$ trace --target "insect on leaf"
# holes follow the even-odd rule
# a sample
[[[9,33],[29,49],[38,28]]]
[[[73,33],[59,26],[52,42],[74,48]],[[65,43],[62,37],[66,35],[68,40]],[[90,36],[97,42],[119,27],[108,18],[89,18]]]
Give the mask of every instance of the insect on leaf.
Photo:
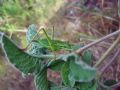
[[[27,52],[35,56],[39,56],[43,54],[43,55],[48,53],[48,51],[42,46],[35,42],[31,42],[34,40],[36,40],[40,39],[40,37],[37,31],[37,27],[33,24],[29,26],[28,29],[27,33],[26,34],[26,39],[28,44],[32,43],[31,44],[31,46],[27,51]]]

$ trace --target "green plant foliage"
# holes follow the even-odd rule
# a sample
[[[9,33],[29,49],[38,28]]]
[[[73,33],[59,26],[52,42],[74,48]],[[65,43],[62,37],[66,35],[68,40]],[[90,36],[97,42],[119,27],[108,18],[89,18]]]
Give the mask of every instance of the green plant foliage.
[[[52,69],[52,70],[60,72],[62,67],[65,62],[59,59],[57,60],[53,60],[49,63],[48,64],[48,68]]]
[[[70,74],[73,74],[70,76],[74,76],[72,77],[76,80],[74,81],[83,82],[87,82],[93,80],[96,76],[96,69],[92,67],[91,67],[84,62],[83,61],[78,55],[74,54],[67,54],[69,55],[64,55],[58,58],[60,59],[67,62],[68,60],[69,62],[70,73],[71,72]]]
[[[23,22],[25,22],[27,23],[26,20],[29,16],[30,18],[31,12],[27,10],[23,4],[22,6],[21,0],[4,0],[2,4],[1,6],[0,4],[0,15],[1,19],[6,23],[1,24],[0,27],[1,25],[0,29],[4,31],[8,31],[11,32],[16,31],[16,28],[20,27],[25,25],[25,23],[23,25]]]
[[[26,34],[26,39],[28,44],[32,43],[31,44],[31,48],[28,50],[28,54],[29,53],[35,56],[40,56],[42,54],[47,54],[48,52],[44,47],[39,45],[38,43],[34,42],[32,42],[33,38],[34,40],[38,40],[40,37],[37,32],[37,27],[33,24],[29,26],[28,29],[27,33]],[[35,37],[35,38],[34,39],[34,37]]]
[[[42,70],[37,73],[35,78],[36,82],[36,89],[39,90],[49,90],[49,81],[47,79],[47,68],[45,66]]]
[[[73,80],[69,79],[70,68],[69,70],[69,62],[68,62],[64,64],[62,68],[61,73],[63,83],[67,86],[72,86],[73,87],[75,83],[75,81],[76,80],[72,79]]]
[[[23,7],[21,7],[20,2],[16,0],[18,2],[15,2],[11,0],[12,1],[4,2],[0,9],[0,14],[9,15],[13,16],[12,15],[14,16],[15,15],[25,14],[24,13]]]
[[[72,75],[70,76],[73,76],[76,81],[81,82],[87,82],[93,80],[96,76],[96,72],[95,68],[93,68],[89,66],[83,62],[79,60],[80,61],[71,60],[70,63],[70,71]]]
[[[92,52],[88,50],[84,52],[82,56],[83,61],[90,65],[92,64]]]
[[[91,67],[82,60],[82,57],[80,57],[77,55],[73,53],[68,54],[60,55],[55,59],[57,60],[52,60],[54,57],[50,60],[47,56],[43,55],[44,53],[42,52],[47,52],[46,55],[49,55],[45,48],[49,49],[48,48],[49,45],[48,40],[49,39],[40,39],[38,40],[43,40],[43,42],[47,43],[44,45],[36,45],[36,42],[31,42],[32,39],[33,41],[33,37],[37,34],[35,25],[31,25],[28,29],[27,36],[28,43],[31,43],[35,47],[27,51],[27,53],[21,49],[16,46],[9,38],[4,35],[3,35],[2,39],[4,51],[5,51],[6,55],[11,63],[22,72],[25,74],[27,74],[31,73],[35,75],[35,78],[36,90],[96,90],[96,84],[97,84],[95,79],[96,77],[96,69],[92,67]],[[48,68],[53,70],[55,71],[59,71],[62,78],[62,82],[60,85],[56,85],[52,86],[50,81],[47,78],[47,70]],[[52,46],[57,45],[54,47],[58,49],[57,50],[61,49],[66,50],[63,48],[69,48],[68,43],[65,43],[61,41],[54,40],[50,40],[51,43],[55,45]],[[91,53],[86,52],[88,53],[86,54],[85,52],[83,58],[87,60],[91,59]],[[37,53],[37,55],[33,53],[30,52],[34,52],[33,51]],[[38,51],[43,51],[40,53],[36,52]],[[37,39],[37,38],[35,39],[36,41]],[[40,41],[41,44],[42,41]],[[37,36],[38,37],[39,39],[39,36]],[[67,47],[64,47],[65,46]],[[16,53],[13,53],[14,52]],[[42,57],[43,56],[45,57]]]
[[[30,50],[27,52],[31,52],[29,53],[36,55],[45,54],[48,52],[44,49],[48,49],[50,51],[56,51],[61,50],[61,49],[70,51],[74,50],[79,47],[79,48],[83,46],[81,45],[73,45],[67,42],[62,41],[58,40],[54,40],[50,39],[50,38],[45,30],[43,28],[44,33],[46,37],[42,39],[40,39],[39,33],[38,33],[35,25],[33,24],[29,26],[28,29],[27,33],[26,34],[26,39],[29,45],[30,42],[31,44],[32,42]],[[42,52],[45,51],[47,52]]]
[[[27,40],[27,43],[30,43],[31,41],[34,38],[34,40],[36,40],[40,38],[40,36],[37,34],[37,28],[36,25],[33,24],[29,26],[27,32],[26,32],[26,40]],[[34,38],[34,36],[36,37]],[[36,35],[36,36],[35,36]]]
[[[54,86],[53,88],[52,86],[50,90],[77,90],[77,89],[64,86]]]
[[[76,87],[81,90],[96,90],[97,86],[96,81],[92,80],[94,81],[88,82],[79,83],[77,82],[75,86]]]
[[[2,20],[2,24],[0,25],[0,29],[3,31],[7,32],[11,32],[18,31],[25,28],[26,26],[32,23],[45,23],[53,17],[56,12],[60,7],[61,6],[63,5],[65,1],[61,0],[0,0],[0,17]],[[49,12],[49,16],[48,14]],[[23,33],[24,31],[24,30],[23,31]]]
[[[95,68],[93,68],[83,62],[77,55],[73,54],[67,54],[69,55],[65,55],[65,57],[63,56],[59,58],[63,60],[67,62],[63,65],[61,72],[62,79],[64,84],[68,86],[72,86],[72,88],[75,84],[75,82],[77,82],[79,87],[87,88],[87,89],[79,89],[81,90],[85,90],[89,89],[86,86],[86,82],[88,84],[93,80],[94,80],[96,76],[96,72]],[[92,87],[91,88],[90,86],[91,90],[96,90],[96,87],[94,86]]]
[[[23,51],[19,48],[9,39],[7,38],[9,37],[3,36],[3,40],[2,40],[4,45],[3,46],[4,49],[8,58],[9,58],[10,62],[16,66],[14,67],[16,67],[21,71],[26,74],[31,73],[33,73],[37,67],[38,65],[40,70],[41,66],[41,63],[40,65],[41,61],[45,61],[44,60],[43,58],[34,57],[30,55]]]
[[[46,86],[47,86],[47,80],[45,76],[47,75],[46,72],[46,70],[42,69],[44,67],[44,63],[45,59],[44,58],[40,58],[32,56],[28,54],[20,49],[9,39],[7,38],[9,37],[3,36],[3,45],[4,43],[3,47],[7,56],[12,64],[15,64],[13,65],[25,74],[32,73],[36,75],[36,84],[37,90],[48,90]],[[41,81],[43,84],[42,86]],[[45,83],[43,83],[44,80]]]

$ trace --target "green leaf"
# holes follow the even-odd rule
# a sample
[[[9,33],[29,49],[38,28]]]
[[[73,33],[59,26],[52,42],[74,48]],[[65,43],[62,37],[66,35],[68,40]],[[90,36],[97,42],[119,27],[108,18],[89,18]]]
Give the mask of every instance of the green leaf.
[[[50,90],[77,90],[77,89],[64,86],[53,86],[53,88],[52,86]]]
[[[75,83],[75,80],[70,76],[69,75],[70,71],[69,66],[69,62],[66,62],[63,66],[61,70],[61,74],[62,80],[64,84],[64,85],[68,86],[72,86],[73,87]]]
[[[71,60],[70,61],[70,71],[72,75],[70,76],[73,76],[76,81],[81,82],[87,82],[93,80],[96,76],[96,72],[95,68],[93,68],[88,65],[81,60],[80,59],[79,57],[75,57],[75,59]]]
[[[35,57],[30,55],[23,51],[14,44],[8,37],[4,36],[3,37],[2,41],[3,43],[3,47],[6,54],[9,60],[12,64],[15,64],[13,65],[25,74],[32,73],[34,73],[38,68],[41,69],[42,65],[42,63],[41,62],[45,60],[42,58]]]
[[[61,71],[61,69],[63,65],[65,62],[59,59],[58,60],[54,60],[52,61],[48,64],[48,68],[49,68],[55,71]]]
[[[39,35],[37,34],[37,28],[36,25],[33,24],[28,27],[28,31],[26,32],[26,39],[29,44],[36,34],[36,35],[36,38],[34,40],[36,40],[40,38]],[[36,35],[37,34],[37,35]]]
[[[36,85],[36,89],[39,90],[49,90],[49,81],[47,79],[47,68],[45,67],[40,71],[38,72],[35,78]]]
[[[33,39],[34,38],[34,40],[38,40],[41,37],[37,34],[37,27],[33,24],[28,27],[28,30],[26,34],[26,40],[27,40],[27,42],[29,44],[31,43],[31,48],[30,47],[28,51],[31,54],[35,56],[39,56],[43,54],[47,54],[49,52],[46,50],[47,49],[41,46],[37,43],[36,42],[31,42]],[[35,37],[35,38],[34,37]]]
[[[88,50],[84,52],[82,56],[82,60],[88,64],[91,65],[92,63],[92,52]]]
[[[72,53],[71,54],[67,54],[61,55],[57,58],[61,60],[62,60],[66,62],[70,60],[75,60],[76,58],[76,54]]]
[[[97,90],[97,84],[95,80],[94,80],[90,82],[81,82],[83,83],[77,82],[75,86],[75,87],[81,90]]]

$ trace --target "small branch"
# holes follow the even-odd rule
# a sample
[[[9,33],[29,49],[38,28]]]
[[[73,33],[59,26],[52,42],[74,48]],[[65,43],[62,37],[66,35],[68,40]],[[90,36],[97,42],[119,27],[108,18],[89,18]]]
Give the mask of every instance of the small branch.
[[[94,67],[98,67],[104,60],[110,53],[117,45],[119,43],[120,39],[120,33],[118,37],[111,46],[103,55],[94,66]]]
[[[120,48],[115,54],[111,60],[111,61],[106,64],[108,65],[105,65],[105,66],[102,70],[100,75],[102,75],[106,69],[110,66],[117,57],[118,55],[119,57],[120,52]]]
[[[17,32],[26,33],[27,31],[27,29],[26,28],[18,29],[18,28],[10,30],[6,30],[6,28],[4,28],[0,27],[0,31],[7,32]]]
[[[120,29],[118,30],[117,31],[110,34],[95,41],[81,48],[76,51],[74,52],[78,54],[79,54],[84,51],[84,50],[89,48],[90,47],[103,41],[107,39],[120,33]]]

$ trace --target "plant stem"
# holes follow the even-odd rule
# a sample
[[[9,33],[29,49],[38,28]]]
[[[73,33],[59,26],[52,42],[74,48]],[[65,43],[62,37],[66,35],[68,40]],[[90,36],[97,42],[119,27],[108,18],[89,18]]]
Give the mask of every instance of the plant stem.
[[[115,54],[111,60],[111,61],[106,64],[108,65],[104,65],[106,66],[101,70],[101,76],[104,72],[113,62],[119,55],[120,53],[120,48]]]
[[[118,30],[117,31],[110,34],[95,41],[79,49],[74,52],[78,54],[79,54],[83,52],[85,50],[92,46],[97,44],[107,39],[120,33],[120,29]]]
[[[117,57],[118,55],[119,57],[120,52],[120,48],[115,54],[111,61],[109,62],[108,63],[102,70],[100,73],[98,70],[97,74],[97,78],[100,78],[101,76],[104,72],[112,63]],[[119,84],[120,84],[120,83],[119,82]],[[115,83],[115,85],[116,85],[116,84]],[[117,83],[117,85],[118,85],[118,84]],[[114,85],[113,84],[113,86],[114,86]]]
[[[111,46],[103,55],[94,66],[94,67],[98,67],[104,60],[110,53],[117,45],[119,43],[120,39],[120,33],[118,37]]]
[[[48,59],[54,59],[55,56],[51,54],[51,55],[39,55],[39,56],[34,56],[34,57],[38,57],[38,58],[46,58],[47,59],[48,58]],[[33,55],[32,56],[33,56]]]

